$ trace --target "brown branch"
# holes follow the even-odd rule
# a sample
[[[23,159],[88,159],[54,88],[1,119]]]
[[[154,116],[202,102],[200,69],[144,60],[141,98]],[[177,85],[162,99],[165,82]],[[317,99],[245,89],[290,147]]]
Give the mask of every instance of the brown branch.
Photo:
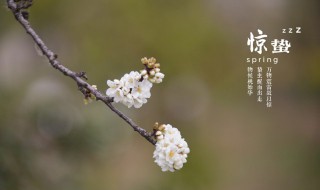
[[[56,69],[65,75],[71,78],[76,82],[78,86],[80,91],[83,92],[82,89],[85,89],[95,96],[97,100],[101,101],[111,109],[115,113],[132,127],[134,131],[136,131],[147,140],[154,145],[156,142],[153,137],[153,133],[149,133],[144,129],[140,127],[135,123],[128,117],[112,105],[113,99],[109,97],[104,95],[99,91],[94,88],[90,84],[85,81],[86,77],[85,73],[83,72],[78,73],[71,70],[61,64],[57,59],[57,54],[50,50],[43,41],[34,30],[25,16],[26,14],[26,10],[30,5],[24,3],[32,3],[32,1],[23,1],[7,0],[7,5],[14,15],[17,21],[22,25],[25,30],[33,39],[44,55],[46,56],[52,67]]]

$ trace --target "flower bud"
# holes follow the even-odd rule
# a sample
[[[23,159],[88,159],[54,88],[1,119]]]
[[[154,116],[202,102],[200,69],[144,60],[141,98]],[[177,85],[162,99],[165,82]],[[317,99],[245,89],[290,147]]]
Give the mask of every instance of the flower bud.
[[[153,63],[154,65],[156,63],[156,59],[153,57],[152,56],[149,60],[149,62]]]
[[[150,73],[151,76],[154,76],[155,75],[155,71],[153,70],[151,70]]]
[[[142,64],[147,64],[148,63],[148,59],[145,57],[141,59]]]
[[[153,78],[149,78],[149,80],[151,83],[155,83],[155,79]]]
[[[162,79],[163,77],[164,79],[164,74],[159,72],[155,74],[155,76]]]
[[[158,122],[155,122],[153,129],[156,130],[158,130],[159,124]]]
[[[141,72],[141,76],[142,74],[143,76],[147,74],[147,71],[146,70],[142,70]]]
[[[165,125],[163,124],[158,127],[159,131],[163,131],[165,129]]]
[[[153,68],[154,65],[155,64],[150,62],[147,64],[148,68]]]

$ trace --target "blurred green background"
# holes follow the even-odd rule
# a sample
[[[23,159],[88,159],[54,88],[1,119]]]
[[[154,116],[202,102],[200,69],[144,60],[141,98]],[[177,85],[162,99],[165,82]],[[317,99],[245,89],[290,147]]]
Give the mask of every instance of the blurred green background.
[[[51,68],[45,58],[37,55],[34,43],[6,8],[6,2],[1,0],[0,24],[0,190],[88,190],[118,189],[123,190],[197,189],[238,190],[320,190],[320,108],[319,104],[320,86],[320,37],[319,33],[320,4],[318,0],[301,1],[283,0],[199,0],[160,0],[156,1],[148,0],[105,0],[87,1],[48,0],[36,1],[30,9],[30,21],[35,29],[51,49],[59,55],[59,60],[66,66],[75,71],[86,71],[91,84],[96,84],[101,92],[106,90],[105,80],[119,78],[125,73],[143,68],[139,60],[143,57],[157,57],[166,76],[163,83],[153,86],[152,96],[141,109],[127,108],[121,105],[115,105],[140,125],[150,131],[155,121],[172,124],[180,130],[191,148],[187,163],[182,170],[172,173],[163,173],[152,158],[154,147],[136,133],[123,121],[99,101],[85,106],[82,97],[73,81]],[[269,109],[246,94],[247,57],[262,57],[250,52],[246,43],[250,32],[257,34],[258,28],[268,35],[268,40],[285,38],[291,42],[290,54],[280,54],[278,65],[273,65],[273,107]],[[302,27],[302,34],[282,34],[282,28]],[[274,55],[266,53],[265,57]]]

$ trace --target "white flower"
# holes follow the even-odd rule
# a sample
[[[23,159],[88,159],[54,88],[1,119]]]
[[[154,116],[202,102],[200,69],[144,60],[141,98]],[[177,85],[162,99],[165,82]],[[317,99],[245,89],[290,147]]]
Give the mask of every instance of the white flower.
[[[106,92],[106,95],[114,98],[114,102],[120,102],[127,106],[129,108],[133,106],[136,108],[140,108],[143,104],[147,102],[147,98],[150,98],[151,94],[150,92],[152,85],[147,79],[144,79],[140,73],[135,71],[131,71],[129,74],[125,74],[120,80],[115,79],[114,81],[107,80],[107,84],[109,87]]]
[[[121,78],[121,82],[122,81],[124,82],[126,87],[129,88],[133,88],[138,84],[136,84],[139,80],[141,77],[142,76],[138,73],[140,72],[132,71],[128,74],[126,74]]]
[[[132,90],[131,94],[132,94],[134,98],[142,98],[140,99],[150,98],[151,96],[150,90],[152,86],[152,82],[151,84],[148,80],[144,80],[140,82],[138,82],[138,84],[132,88]]]
[[[162,171],[169,171],[173,172],[182,168],[184,163],[186,163],[187,154],[190,152],[188,145],[185,140],[181,137],[180,131],[176,128],[173,127],[169,124],[165,125],[164,124],[164,129],[161,131],[157,131],[156,134],[157,139],[156,148],[153,154],[153,158],[155,158],[155,162],[161,167]]]
[[[124,94],[123,90],[124,86],[123,82],[120,81],[116,79],[113,81],[109,80],[108,79],[107,84],[110,88],[107,89],[106,94],[107,96],[112,97],[114,98],[114,102],[118,102],[122,101],[123,97],[124,99]]]

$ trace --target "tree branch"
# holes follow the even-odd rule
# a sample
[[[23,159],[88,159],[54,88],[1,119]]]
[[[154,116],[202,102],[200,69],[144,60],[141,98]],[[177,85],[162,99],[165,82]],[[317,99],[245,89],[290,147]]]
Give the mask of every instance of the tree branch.
[[[26,11],[22,9],[27,9],[30,5],[24,3],[32,3],[32,1],[24,1],[21,7],[21,1],[11,0],[7,0],[7,5],[14,15],[16,19],[22,26],[25,30],[32,38],[37,45],[45,56],[46,56],[52,67],[56,69],[65,75],[71,78],[76,82],[78,86],[80,91],[83,92],[81,89],[85,89],[96,97],[96,100],[102,101],[106,105],[115,113],[132,127],[134,131],[138,132],[142,136],[155,146],[156,141],[153,137],[153,133],[149,133],[144,129],[140,127],[135,123],[128,117],[112,105],[113,99],[109,97],[104,95],[93,87],[87,82],[83,79],[86,79],[85,73],[83,72],[78,73],[71,70],[61,64],[57,59],[57,54],[50,50],[39,36],[34,30],[27,19],[26,15]]]

